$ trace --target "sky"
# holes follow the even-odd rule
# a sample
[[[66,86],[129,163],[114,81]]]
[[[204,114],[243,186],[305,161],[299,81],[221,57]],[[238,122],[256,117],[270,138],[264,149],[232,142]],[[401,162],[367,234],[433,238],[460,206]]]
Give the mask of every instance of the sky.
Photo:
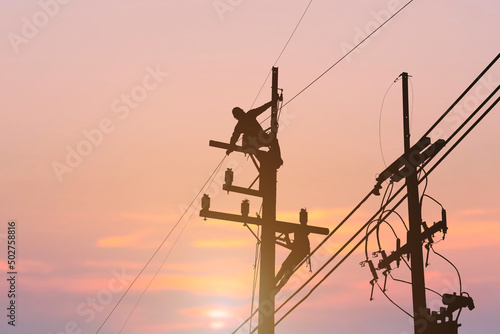
[[[403,153],[401,80],[394,82],[403,71],[410,74],[411,143],[415,142],[498,54],[500,3],[492,0],[416,0],[295,99],[291,99],[406,3],[398,0],[344,1],[312,1],[292,39],[286,44],[310,0],[271,1],[219,0],[152,1],[4,0],[0,3],[1,124],[0,259],[0,304],[5,313],[0,324],[1,333],[114,333],[229,334],[250,315],[256,240],[242,224],[199,218],[199,193],[209,193],[213,210],[237,213],[243,196],[222,191],[224,169],[234,168],[236,185],[248,186],[257,175],[251,160],[235,152],[224,159],[212,182],[206,182],[224,157],[224,151],[208,146],[209,140],[229,141],[235,122],[230,110],[237,105],[246,110],[271,100],[270,80],[264,81],[273,65],[279,66],[279,83],[286,105],[281,112],[279,136],[284,163],[278,172],[277,219],[297,222],[301,207],[309,211],[309,224],[334,228],[374,186],[377,174]],[[475,310],[462,310],[460,334],[497,333],[500,233],[499,185],[500,155],[498,151],[500,115],[497,106],[429,176],[425,192],[447,209],[449,231],[444,240],[436,234],[434,250],[448,259],[459,269],[462,288],[475,300]],[[377,288],[370,302],[371,272],[358,264],[367,258],[361,246],[301,305],[276,327],[276,333],[412,333],[412,319],[391,303]],[[432,140],[447,138],[500,81],[500,64],[496,64],[431,134]],[[382,197],[372,197],[312,259],[314,272],[379,209]],[[460,291],[458,272],[432,251],[426,271],[426,285],[440,294]],[[16,298],[9,297],[8,222],[16,222]],[[389,279],[386,294],[403,309],[411,313],[411,286]],[[277,306],[313,274],[303,267],[277,296]],[[431,224],[441,219],[441,207],[430,199],[423,200],[423,219]],[[388,252],[395,249],[395,237],[387,224],[381,227],[381,246]],[[387,220],[404,243],[405,227],[393,214]],[[436,293],[427,292],[428,306],[437,311],[441,305]],[[7,308],[13,300],[16,307],[15,326],[8,325]],[[394,278],[409,280],[409,270],[403,266],[392,271]],[[259,211],[260,201],[250,197],[250,214]],[[277,270],[288,251],[277,247]],[[374,235],[366,246],[370,253],[379,249]],[[407,221],[406,201],[396,211]],[[323,239],[314,235],[310,242],[314,247]]]

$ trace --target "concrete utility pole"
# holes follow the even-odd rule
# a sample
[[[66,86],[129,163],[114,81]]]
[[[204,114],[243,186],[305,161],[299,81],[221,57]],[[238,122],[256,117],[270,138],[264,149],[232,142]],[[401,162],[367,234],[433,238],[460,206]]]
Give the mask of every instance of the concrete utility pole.
[[[417,327],[426,313],[426,306],[425,283],[423,256],[421,233],[422,220],[418,186],[417,172],[416,168],[406,176],[406,184],[408,196],[408,205],[409,227],[407,242],[409,246],[409,251],[411,262],[412,293],[413,299],[413,309],[415,334],[417,334]],[[408,73],[402,72],[403,106],[404,147],[404,154],[409,158],[410,152],[410,129],[408,95]]]
[[[275,258],[276,232],[285,234],[293,233],[305,228],[307,232],[325,235],[329,233],[329,229],[307,225],[305,227],[298,224],[276,221],[277,168],[275,152],[259,150],[249,151],[245,148],[240,146],[235,147],[222,142],[210,141],[210,146],[225,149],[231,148],[235,151],[249,154],[257,168],[259,172],[259,189],[245,188],[232,185],[232,171],[227,179],[223,187],[224,190],[255,196],[262,198],[262,218],[248,216],[248,201],[242,202],[242,215],[222,213],[210,210],[210,198],[205,194],[199,216],[262,226],[261,245],[261,255],[259,301],[259,334],[274,334],[274,327],[275,295],[277,291],[275,279]],[[272,79],[271,132],[271,138],[276,138],[278,130],[278,68],[272,67]],[[259,167],[255,161],[254,156],[260,163]]]

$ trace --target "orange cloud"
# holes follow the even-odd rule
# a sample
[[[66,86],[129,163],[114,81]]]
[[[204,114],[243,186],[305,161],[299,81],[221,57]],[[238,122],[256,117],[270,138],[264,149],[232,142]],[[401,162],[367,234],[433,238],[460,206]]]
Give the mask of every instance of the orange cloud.
[[[104,238],[98,240],[98,246],[101,247],[129,247],[136,244],[140,237],[139,235],[135,234],[130,234],[132,235],[120,236],[116,236]]]
[[[131,213],[125,212],[121,214],[121,217],[125,219],[136,220],[144,222],[158,223],[175,222],[180,218],[180,215],[164,214],[166,215],[153,214]]]
[[[200,240],[193,242],[193,246],[200,248],[224,248],[243,247],[247,246],[251,244],[251,242],[247,240],[238,240],[229,239],[225,240]]]
[[[138,232],[134,232],[130,234],[121,236],[112,236],[98,239],[97,243],[98,247],[108,248],[109,247],[116,247],[139,248],[149,248],[151,244],[149,240],[152,236],[156,236],[158,234],[152,230],[141,230]]]

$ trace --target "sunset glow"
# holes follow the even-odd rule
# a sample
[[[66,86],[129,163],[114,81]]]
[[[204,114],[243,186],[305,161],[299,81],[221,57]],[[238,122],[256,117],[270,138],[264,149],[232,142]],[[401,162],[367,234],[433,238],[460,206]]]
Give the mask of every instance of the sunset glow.
[[[199,217],[202,195],[209,194],[211,210],[241,215],[241,201],[249,199],[249,217],[261,216],[261,197],[223,190],[226,169],[232,168],[235,186],[257,189],[259,172],[248,155],[208,146],[210,140],[229,142],[237,121],[231,112],[236,105],[246,111],[271,101],[271,80],[266,78],[273,65],[278,66],[284,106],[280,112],[278,137],[283,163],[277,174],[277,219],[298,224],[300,209],[308,209],[308,224],[333,230],[373,188],[384,169],[403,154],[402,87],[400,73],[410,74],[410,142],[415,143],[498,54],[500,42],[500,1],[485,0],[415,0],[350,54],[346,53],[407,3],[395,0],[339,1],[288,0],[122,1],[5,0],[0,2],[2,46],[1,117],[0,269],[4,274],[0,285],[1,333],[74,334],[228,334],[238,327],[258,305],[259,238],[256,225]],[[500,165],[499,138],[500,106],[496,106],[418,187],[423,195],[422,218],[429,226],[442,220],[442,207],[446,209],[448,231],[435,233],[425,272],[428,304],[436,311],[442,304],[439,294],[466,291],[474,300],[476,309],[461,311],[459,334],[497,334],[500,269]],[[408,208],[406,200],[392,213],[366,243],[360,241],[367,234],[364,226],[381,206],[389,181],[382,183],[381,196],[372,196],[311,258],[311,267],[303,265],[276,296],[277,306],[292,298],[275,316],[278,320],[316,284],[318,288],[276,327],[276,333],[413,334],[411,318],[391,303],[375,283],[371,302],[372,275],[365,256],[376,262],[396,249],[397,239],[406,244]],[[499,60],[430,135],[432,142],[448,138],[500,82]],[[412,313],[410,270],[403,261],[387,275],[387,294],[404,310]],[[16,324],[8,324],[10,277],[16,272]],[[16,221],[16,265],[8,264],[9,222]],[[276,246],[276,272],[291,251]],[[330,258],[360,229],[360,233],[331,263]],[[270,127],[269,109],[257,118],[264,128]],[[325,235],[309,235],[313,250]],[[292,297],[293,292],[310,279],[309,287]],[[393,194],[404,185],[404,180],[394,183]],[[386,278],[378,270],[381,287]]]

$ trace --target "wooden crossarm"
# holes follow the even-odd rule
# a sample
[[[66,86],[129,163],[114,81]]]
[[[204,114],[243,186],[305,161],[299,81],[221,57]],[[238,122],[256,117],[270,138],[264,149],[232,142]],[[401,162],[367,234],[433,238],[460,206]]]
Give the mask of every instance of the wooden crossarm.
[[[224,149],[231,149],[235,151],[244,153],[249,154],[253,154],[257,156],[258,159],[262,154],[266,154],[268,152],[251,148],[243,148],[242,146],[234,145],[234,146],[227,143],[211,140],[209,142],[209,146]]]
[[[200,216],[203,217],[216,219],[249,224],[257,225],[261,225],[265,224],[265,220],[261,218],[251,217],[250,216],[246,217],[241,215],[231,214],[206,210],[200,210]],[[307,232],[316,234],[325,235],[329,235],[329,229],[327,228],[320,227],[309,225],[304,226],[300,224],[290,223],[291,222],[275,221],[275,231],[281,233],[293,233],[300,230],[305,228]]]

